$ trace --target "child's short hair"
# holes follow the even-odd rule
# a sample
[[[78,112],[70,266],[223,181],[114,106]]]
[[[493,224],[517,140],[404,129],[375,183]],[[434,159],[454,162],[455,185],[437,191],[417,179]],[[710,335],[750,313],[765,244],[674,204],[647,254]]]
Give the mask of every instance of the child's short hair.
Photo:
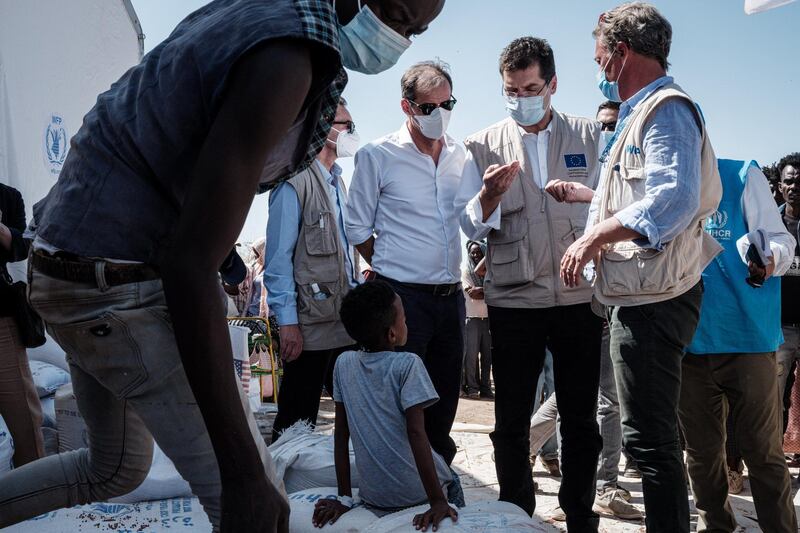
[[[396,312],[394,306],[396,295],[392,288],[387,282],[380,280],[366,282],[352,289],[343,299],[340,311],[340,317],[347,332],[353,339],[363,347],[369,349],[380,348],[387,332],[396,319]]]

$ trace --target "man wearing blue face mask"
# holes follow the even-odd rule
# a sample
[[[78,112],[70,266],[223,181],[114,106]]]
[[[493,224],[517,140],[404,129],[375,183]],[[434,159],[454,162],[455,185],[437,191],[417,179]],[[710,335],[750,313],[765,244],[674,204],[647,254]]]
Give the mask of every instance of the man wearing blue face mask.
[[[681,361],[697,327],[703,294],[702,273],[722,247],[703,230],[705,219],[715,213],[723,192],[716,160],[699,106],[666,74],[672,35],[671,24],[650,4],[633,1],[602,14],[593,35],[596,39],[595,60],[600,68],[598,79],[600,89],[607,98],[622,101],[615,138],[602,152],[603,168],[599,191],[593,195],[581,188],[581,197],[593,198],[585,236],[570,246],[562,259],[560,276],[569,287],[578,287],[586,264],[596,262],[595,296],[607,309],[610,327],[610,351],[617,380],[625,449],[634,457],[641,471],[648,532],[689,532],[689,505],[676,419],[681,383]]]
[[[491,436],[494,445],[501,500],[510,501],[532,514],[535,508],[534,487],[529,459],[529,429],[537,382],[548,347],[553,355],[555,387],[562,419],[562,480],[559,497],[570,531],[597,531],[599,519],[592,509],[596,463],[602,445],[595,416],[599,377],[602,322],[590,309],[591,292],[590,288],[566,288],[558,281],[558,264],[566,248],[582,235],[587,210],[585,206],[556,203],[543,189],[550,179],[571,179],[592,188],[597,182],[599,167],[597,163],[600,125],[593,120],[566,115],[553,109],[550,103],[558,85],[552,48],[544,39],[524,37],[511,42],[500,55],[500,69],[506,106],[510,117],[466,139],[468,157],[455,205],[463,232],[471,239],[488,238],[487,271],[484,287],[492,339],[496,427]]]
[[[198,496],[215,532],[288,530],[288,505],[251,412],[243,404],[232,370],[231,346],[216,272],[238,237],[256,191],[286,179],[308,167],[326,142],[346,76],[342,67],[374,74],[392,66],[409,43],[409,36],[424,31],[441,10],[445,1],[411,0],[311,0],[217,0],[192,13],[165,39],[99,97],[74,138],[60,177],[45,200],[33,207],[38,229],[30,262],[30,299],[53,336],[70,355],[73,388],[88,427],[90,448],[39,460],[0,478],[0,528],[61,507],[101,501],[130,492],[144,479],[150,467],[154,438]]]

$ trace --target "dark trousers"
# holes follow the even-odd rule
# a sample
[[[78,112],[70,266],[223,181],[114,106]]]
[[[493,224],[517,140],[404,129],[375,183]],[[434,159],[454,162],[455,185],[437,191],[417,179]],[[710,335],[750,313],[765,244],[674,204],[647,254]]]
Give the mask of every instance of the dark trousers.
[[[683,533],[689,531],[689,515],[688,494],[678,433],[677,412],[681,383],[681,365],[685,348],[691,341],[696,330],[702,298],[702,283],[698,284],[684,294],[663,302],[635,306],[610,308],[610,348],[619,395],[624,447],[635,460],[641,473],[648,533]]]
[[[495,429],[491,436],[495,451],[496,467],[500,489],[500,500],[514,503],[532,515],[535,508],[534,486],[529,458],[529,431],[538,377],[542,369],[546,347],[553,353],[554,382],[561,419],[562,451],[562,480],[559,492],[559,502],[566,515],[568,531],[572,532],[597,531],[599,516],[591,510],[595,495],[595,474],[602,443],[596,419],[596,409],[599,381],[602,320],[592,313],[589,303],[539,309],[489,307],[495,387]]]
[[[491,338],[489,329],[488,318],[467,317],[465,327],[465,346],[463,368],[463,389],[469,393],[479,392],[485,395],[491,394]],[[478,368],[480,358],[480,369]]]
[[[443,457],[449,466],[456,454],[456,445],[449,435],[456,415],[460,391],[465,313],[463,291],[459,290],[448,296],[440,296],[384,278],[401,298],[405,310],[408,336],[406,346],[398,347],[398,351],[407,351],[417,354],[423,361],[440,400],[425,409],[425,429],[432,448]]]
[[[321,392],[324,385],[329,394],[333,395],[333,371],[336,360],[342,352],[356,348],[354,345],[324,350],[311,350],[303,351],[298,358],[289,363],[284,363],[284,371],[278,398],[278,412],[273,425],[272,436],[272,441],[276,441],[281,432],[300,420],[306,420],[315,426],[318,414]]]

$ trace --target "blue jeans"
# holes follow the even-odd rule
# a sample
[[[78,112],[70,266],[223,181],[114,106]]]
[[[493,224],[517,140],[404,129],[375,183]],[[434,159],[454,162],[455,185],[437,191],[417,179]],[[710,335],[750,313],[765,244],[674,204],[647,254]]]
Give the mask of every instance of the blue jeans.
[[[610,352],[610,341],[609,328],[604,328],[601,348],[600,379],[597,418],[603,443],[597,474],[597,491],[617,487],[619,463],[622,451],[622,432],[618,394]]]
[[[534,406],[534,414],[536,413],[544,401],[551,397],[555,392],[553,369],[553,357],[551,352],[547,349],[542,371],[539,376]],[[559,433],[557,430],[541,447],[536,453],[544,460],[558,459],[559,455]]]
[[[662,302],[634,306],[609,308],[610,350],[619,394],[624,446],[637,463],[641,472],[648,533],[689,533],[689,513],[688,494],[681,450],[678,437],[677,411],[681,385],[681,365],[685,348],[692,340],[698,323],[703,290],[700,282],[684,294]]]

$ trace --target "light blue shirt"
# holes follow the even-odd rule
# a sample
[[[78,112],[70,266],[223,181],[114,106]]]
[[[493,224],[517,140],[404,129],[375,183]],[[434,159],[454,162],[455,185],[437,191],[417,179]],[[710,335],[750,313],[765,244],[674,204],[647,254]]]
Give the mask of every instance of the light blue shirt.
[[[267,289],[267,298],[270,309],[275,315],[279,326],[298,324],[297,307],[297,295],[294,274],[293,258],[302,222],[302,208],[295,189],[284,182],[271,192],[269,198],[269,213],[265,251],[265,260],[264,283]],[[334,207],[339,230],[340,243],[345,250],[345,265],[351,287],[355,287],[357,282],[353,265],[352,247],[346,237],[344,229],[346,218],[346,193],[338,186],[341,168],[334,163],[330,173],[317,159],[316,164],[328,184],[328,191]]]
[[[671,99],[658,106],[644,128],[643,150],[645,162],[645,197],[615,214],[622,225],[641,234],[645,238],[633,240],[636,244],[645,248],[660,249],[688,227],[698,210],[700,200],[702,140],[695,113],[684,99]],[[641,102],[658,89],[674,81],[672,77],[664,76],[652,82],[621,104],[619,116],[620,127]],[[589,215],[590,223],[595,220],[597,204],[602,193],[599,187]],[[606,176],[605,164],[600,175]]]

